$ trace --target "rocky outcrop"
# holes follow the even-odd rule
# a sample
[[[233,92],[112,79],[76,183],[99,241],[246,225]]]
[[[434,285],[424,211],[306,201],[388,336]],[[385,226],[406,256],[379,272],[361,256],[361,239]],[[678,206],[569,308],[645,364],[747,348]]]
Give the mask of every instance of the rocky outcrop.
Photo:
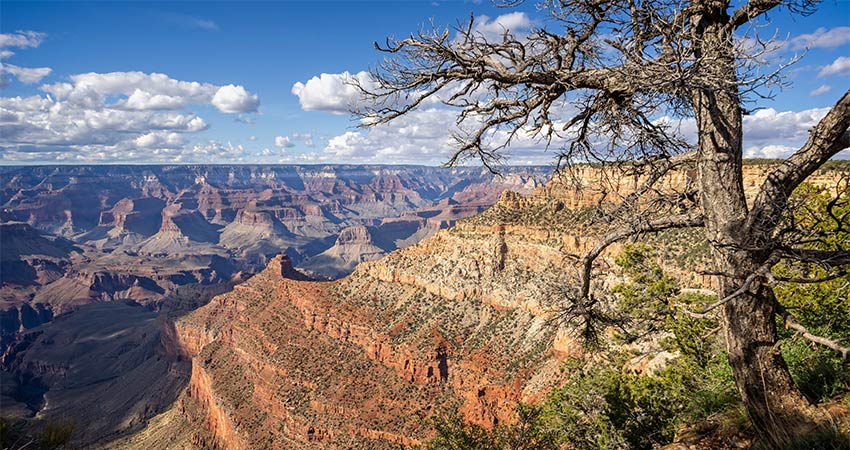
[[[338,278],[350,272],[359,264],[365,261],[372,261],[380,258],[386,254],[387,250],[376,245],[373,241],[372,233],[366,226],[353,226],[342,230],[338,236],[333,246],[323,252],[304,261],[300,264],[305,270],[317,277]]]

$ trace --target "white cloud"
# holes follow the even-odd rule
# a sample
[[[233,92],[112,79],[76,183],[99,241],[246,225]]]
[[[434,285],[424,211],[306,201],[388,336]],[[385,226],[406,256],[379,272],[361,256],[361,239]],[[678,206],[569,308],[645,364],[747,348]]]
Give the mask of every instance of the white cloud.
[[[287,136],[276,136],[274,141],[274,145],[277,147],[284,148],[289,148],[294,147],[295,144],[291,142],[290,138]]]
[[[259,103],[259,98],[241,86],[234,85],[218,86],[212,84],[177,80],[161,73],[125,72],[113,72],[109,73],[84,73],[70,76],[72,83],[58,83],[41,86],[42,90],[49,93],[62,100],[85,105],[105,104],[105,98],[112,96],[127,96],[116,101],[112,107],[141,110],[159,110],[178,109],[190,104],[211,104],[223,113],[232,113],[255,112]]]
[[[192,146],[189,150],[181,153],[181,158],[186,159],[191,159],[197,161],[229,161],[236,162],[243,161],[246,152],[242,145],[234,145],[229,142],[225,144],[212,140],[205,143]]]
[[[251,136],[249,136],[248,139],[250,141],[256,141],[257,139],[257,137],[253,135]]]
[[[744,154],[744,158],[757,158],[780,159],[785,158],[797,150],[797,148],[776,144],[761,146],[752,146],[745,149]]]
[[[359,72],[353,75],[347,71],[340,74],[331,74],[323,73],[310,79],[305,83],[297,82],[291,87],[291,92],[298,97],[302,109],[306,111],[324,111],[336,114],[346,114],[362,103],[361,91],[351,83],[356,81],[368,88],[373,86],[369,73],[364,71]]]
[[[212,99],[212,104],[222,112],[227,113],[244,113],[257,111],[259,104],[259,100],[258,96],[248,92],[244,87],[230,84],[219,88]]]
[[[192,132],[199,132],[207,129],[209,126],[201,117],[195,116],[190,119],[186,124],[185,131]]]
[[[518,38],[531,29],[532,23],[530,19],[525,12],[514,12],[498,16],[492,20],[486,15],[476,16],[472,32],[479,37],[491,42],[497,42],[501,41],[503,36],[506,31]]]
[[[316,163],[323,162],[381,163],[441,164],[447,160],[452,149],[452,141],[450,133],[453,128],[446,125],[454,123],[456,112],[442,108],[430,108],[414,111],[388,124],[383,124],[361,131],[349,131],[337,136],[331,137],[323,150],[313,153],[305,159],[287,159],[292,162]]]
[[[52,72],[52,68],[27,68],[5,63],[0,63],[0,70],[8,73],[16,77],[21,82],[25,84],[30,84],[37,83]]]
[[[44,33],[32,31],[15,31],[17,32],[5,34],[7,33],[0,34],[0,48],[35,48],[41,45],[47,35]]]
[[[16,54],[6,48],[34,48],[40,46],[46,37],[45,33],[30,31],[18,31],[14,33],[0,34],[0,60],[8,59]],[[28,84],[38,83],[45,77],[51,73],[52,69],[47,67],[39,68],[30,68],[22,67],[0,61],[0,87],[5,87],[11,82],[7,74],[11,75],[18,79],[21,83]]]
[[[823,84],[825,85],[822,85],[810,92],[809,96],[816,96],[821,95],[830,91],[831,90],[831,86],[827,85]]]
[[[807,48],[831,48],[838,47],[850,43],[850,27],[846,26],[840,26],[828,30],[822,27],[817,29],[814,33],[797,36],[791,39],[791,48],[794,50],[799,50]]]
[[[153,94],[149,92],[136,89],[127,99],[125,105],[128,109],[145,110],[159,110],[178,109],[186,106],[186,99],[178,96],[173,96],[161,94]]]
[[[112,146],[124,142],[130,143],[139,137],[154,131],[190,133],[201,131],[209,127],[203,119],[195,115],[170,112],[137,111],[107,108],[90,109],[49,98],[32,96],[30,97],[0,97],[0,111],[5,119],[0,125],[0,147],[14,148],[21,147],[41,147],[55,145],[79,146],[92,145]]]
[[[745,140],[764,142],[798,142],[808,137],[808,131],[816,125],[828,112],[830,108],[817,108],[794,112],[790,111],[779,112],[772,108],[767,108],[758,111],[753,114],[744,116],[743,120]]]
[[[184,137],[175,132],[151,132],[135,138],[135,144],[140,147],[147,148],[180,148],[185,142]]]
[[[330,138],[326,146],[321,150],[303,155],[295,154],[285,156],[283,162],[299,163],[332,163],[336,162],[369,163],[391,162],[417,164],[443,164],[451,155],[455,145],[451,138],[451,132],[457,129],[453,126],[457,112],[437,107],[414,111],[388,124],[379,125],[365,130],[351,131]],[[817,124],[830,109],[816,108],[807,110],[781,112],[774,109],[764,109],[744,117],[744,142],[745,156],[778,158],[787,156],[804,144],[809,135],[809,130]],[[527,133],[520,132],[504,154],[508,158],[508,163],[520,161],[524,164],[551,164],[562,141],[554,141],[548,152],[544,143]],[[686,119],[677,123],[678,132],[694,143],[696,135],[696,127],[693,119]],[[502,130],[488,137],[489,142],[500,142],[508,135]],[[561,115],[565,119],[570,113],[566,108]]]
[[[208,129],[209,125],[203,118],[185,110],[188,106],[196,104],[213,106],[225,113],[256,111],[260,99],[240,85],[218,86],[206,83],[175,80],[164,74],[135,72],[113,72],[109,73],[86,73],[69,76],[69,81],[43,85],[39,88],[47,94],[27,97],[0,97],[0,147],[3,160],[107,161],[136,161],[148,158],[152,161],[185,160],[209,162],[208,156],[224,161],[236,161],[244,157],[244,148],[212,142],[191,145],[187,136]],[[37,78],[41,73],[18,75],[25,82],[27,76]]]
[[[817,108],[799,111],[789,111],[779,112],[772,108],[768,108],[744,117],[744,157],[781,158],[785,158],[798,149],[805,143],[809,136],[810,130],[815,127],[824,116],[829,112],[830,108]]]
[[[835,75],[850,75],[850,57],[842,56],[837,58],[834,62],[829,65],[822,67],[817,76],[820,77]]]

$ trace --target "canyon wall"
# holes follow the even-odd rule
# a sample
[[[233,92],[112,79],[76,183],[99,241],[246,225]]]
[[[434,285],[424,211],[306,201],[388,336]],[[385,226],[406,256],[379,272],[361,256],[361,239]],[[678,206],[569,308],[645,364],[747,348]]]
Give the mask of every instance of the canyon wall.
[[[590,212],[606,197],[581,190],[567,180],[555,180],[527,196],[505,191],[494,206],[420,242],[375,261],[361,262],[350,276],[333,282],[294,281],[290,260],[278,256],[258,275],[175,323],[176,341],[193,363],[192,377],[179,405],[182,416],[193,425],[193,443],[208,448],[390,448],[423,442],[433,433],[426,420],[457,409],[465,420],[487,427],[514,421],[517,402],[535,402],[565,379],[559,364],[567,357],[589,357],[570,326],[558,320],[564,290],[575,289],[575,258],[589,250],[607,227],[592,222]],[[687,287],[705,287],[712,282],[693,273],[708,261],[699,232],[685,230],[670,232],[652,242],[667,269],[675,272]],[[599,281],[610,286],[622,280],[611,260],[622,248],[615,244],[604,254],[599,265],[607,274]],[[352,229],[345,233],[344,243],[367,243],[372,241],[365,229]],[[666,183],[675,192],[688,185],[691,173],[674,173]],[[820,172],[813,182],[831,189],[841,176]],[[766,170],[761,168],[747,169],[747,185],[759,185]],[[618,192],[628,196],[629,184],[620,186]],[[587,172],[584,179],[594,181],[594,173]]]

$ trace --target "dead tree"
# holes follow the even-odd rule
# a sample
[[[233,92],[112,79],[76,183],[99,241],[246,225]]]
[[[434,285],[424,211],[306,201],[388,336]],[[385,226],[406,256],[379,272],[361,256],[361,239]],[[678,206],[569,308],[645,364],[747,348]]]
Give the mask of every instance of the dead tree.
[[[518,36],[507,30],[497,38],[477,32],[472,17],[453,31],[433,27],[401,40],[390,39],[375,48],[389,54],[382,66],[373,71],[373,84],[360,86],[372,106],[358,112],[365,126],[389,122],[434,99],[458,109],[457,147],[448,162],[449,166],[474,157],[493,171],[503,152],[517,136],[533,136],[547,144],[559,139],[568,143],[561,148],[559,163],[601,162],[611,167],[648,174],[643,192],[652,192],[657,181],[684,162],[692,163],[697,173],[694,200],[686,211],[644,218],[601,239],[599,246],[583,259],[582,307],[592,307],[590,281],[593,262],[610,243],[636,234],[680,227],[701,227],[711,245],[714,268],[720,286],[715,310],[721,310],[731,366],[740,393],[754,426],[763,439],[779,443],[812,426],[818,413],[796,389],[777,345],[776,316],[785,317],[792,328],[800,325],[776,304],[770,267],[787,258],[842,265],[849,263],[848,248],[812,251],[782,244],[776,237],[792,192],[813,172],[850,144],[850,92],[845,93],[812,131],[807,143],[773,170],[749,208],[742,183],[742,117],[749,102],[765,97],[770,85],[782,82],[779,71],[764,74],[764,56],[773,43],[758,38],[756,22],[774,8],[806,15],[814,10],[815,0],[750,0],[737,4],[729,0],[545,0],[543,6],[551,13],[546,26]],[[695,147],[678,137],[673,126],[680,118],[694,119],[698,133]],[[806,333],[802,335],[838,348],[837,343]]]

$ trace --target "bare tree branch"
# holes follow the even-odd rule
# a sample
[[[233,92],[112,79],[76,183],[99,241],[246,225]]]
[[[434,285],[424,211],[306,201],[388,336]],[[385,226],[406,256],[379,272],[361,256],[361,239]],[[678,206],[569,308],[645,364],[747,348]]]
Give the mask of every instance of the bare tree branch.
[[[704,220],[702,214],[692,213],[661,218],[641,224],[635,224],[631,227],[620,229],[605,235],[598,242],[584,257],[580,262],[581,270],[581,278],[582,284],[580,294],[581,298],[589,298],[591,274],[594,261],[598,258],[601,253],[612,244],[628,237],[643,233],[656,232],[668,229],[677,228],[690,228],[703,226]]]
[[[780,282],[800,284],[817,284],[837,279],[849,274],[850,274],[850,271],[844,270],[840,270],[834,273],[823,277],[809,278],[800,278],[776,276],[774,275],[773,277],[775,281]]]
[[[810,249],[788,248],[782,248],[778,250],[784,258],[806,263],[814,263],[830,267],[850,266],[850,251],[840,250],[824,250]]]
[[[850,347],[841,346],[838,341],[826,338],[812,334],[809,330],[799,323],[782,305],[777,303],[777,313],[784,321],[786,327],[797,331],[800,336],[812,342],[822,345],[839,353],[844,360],[850,360]]]
[[[753,19],[782,4],[782,0],[750,0],[742,7],[734,12],[730,20],[730,23],[735,29],[749,22]]]
[[[812,131],[807,143],[770,173],[760,189],[747,219],[747,230],[756,235],[766,235],[778,224],[792,191],[801,184],[804,180],[833,156],[850,145],[850,91],[849,89]]]

